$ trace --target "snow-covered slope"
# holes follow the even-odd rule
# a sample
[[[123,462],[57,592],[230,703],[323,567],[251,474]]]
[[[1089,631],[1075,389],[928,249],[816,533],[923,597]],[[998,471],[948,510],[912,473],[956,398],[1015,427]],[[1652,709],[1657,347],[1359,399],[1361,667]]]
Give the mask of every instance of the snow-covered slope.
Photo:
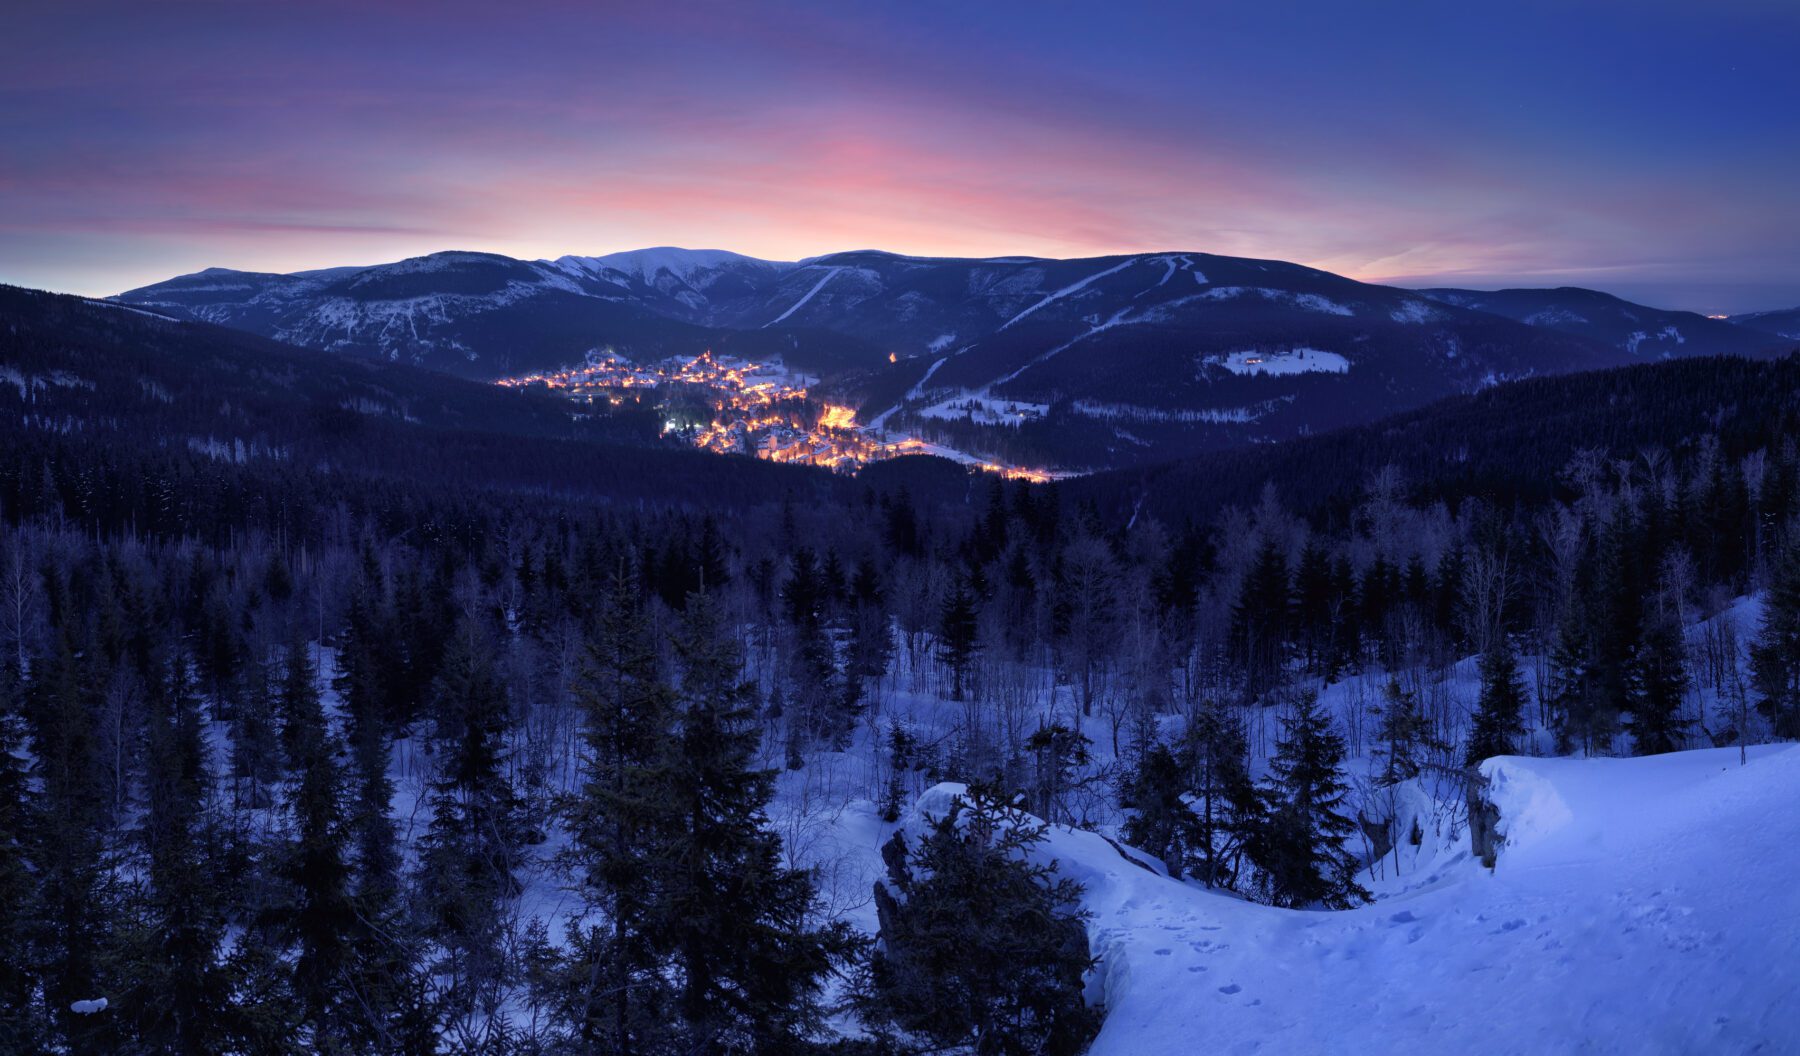
[[[1501,315],[1531,325],[1588,338],[1609,346],[1634,359],[1674,358],[1686,356],[1720,354],[1758,355],[1770,351],[1774,342],[1755,330],[1691,312],[1660,309],[1630,302],[1600,291],[1575,287],[1486,291],[1446,288],[1424,289],[1417,292],[1438,302]]]
[[[1272,909],[1175,881],[1130,861],[1100,835],[1057,827],[1037,853],[1085,885],[1093,952],[1101,959],[1090,991],[1108,1010],[1092,1056],[1147,1056],[1182,1053],[1606,1053],[1791,1052],[1800,1046],[1793,968],[1800,942],[1800,745],[1753,748],[1744,767],[1735,749],[1694,751],[1640,759],[1495,759],[1485,765],[1508,840],[1492,873],[1468,857],[1466,837],[1439,850],[1430,868],[1375,884],[1377,902],[1345,913]],[[940,817],[959,786],[940,785],[923,795],[915,813]]]

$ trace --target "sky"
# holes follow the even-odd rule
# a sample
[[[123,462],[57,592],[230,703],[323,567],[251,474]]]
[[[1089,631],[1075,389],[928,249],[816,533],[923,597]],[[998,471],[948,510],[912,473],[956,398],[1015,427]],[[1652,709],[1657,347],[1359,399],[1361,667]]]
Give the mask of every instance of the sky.
[[[16,6],[0,36],[0,282],[101,295],[212,266],[269,271],[377,263],[450,248],[534,258],[679,244],[784,260],[861,247],[913,254],[1082,256],[1174,249],[1291,260],[1368,280],[1406,285],[1591,286],[1659,306],[1728,313],[1800,305],[1800,10],[1795,0],[1504,2],[1273,0],[1259,3],[883,2],[439,3],[63,3]]]

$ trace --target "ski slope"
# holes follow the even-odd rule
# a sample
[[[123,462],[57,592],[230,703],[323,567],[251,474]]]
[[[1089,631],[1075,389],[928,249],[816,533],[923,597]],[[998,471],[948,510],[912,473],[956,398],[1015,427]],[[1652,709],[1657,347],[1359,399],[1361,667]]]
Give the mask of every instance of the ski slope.
[[[1756,747],[1740,768],[1736,749],[1694,751],[1640,759],[1496,759],[1486,764],[1507,842],[1492,873],[1469,858],[1466,837],[1416,852],[1423,868],[1376,884],[1377,902],[1345,913],[1273,909],[1176,881],[1128,860],[1100,835],[1058,827],[1037,853],[1085,885],[1093,953],[1100,958],[1088,995],[1108,1010],[1091,1056],[1145,1056],[1162,1053],[1727,1053],[1800,1051],[1800,745]],[[938,785],[921,796],[916,813],[940,816],[961,786]]]

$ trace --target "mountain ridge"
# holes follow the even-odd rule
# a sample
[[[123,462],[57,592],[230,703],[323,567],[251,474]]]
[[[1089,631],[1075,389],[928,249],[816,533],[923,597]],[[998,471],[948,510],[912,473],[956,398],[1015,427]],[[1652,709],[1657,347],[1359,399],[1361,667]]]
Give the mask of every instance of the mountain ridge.
[[[1356,423],[1509,380],[1619,365],[1655,356],[1756,352],[1779,341],[1719,321],[1636,306],[1594,291],[1553,291],[1563,300],[1608,306],[1607,326],[1521,310],[1501,296],[1454,290],[1416,291],[1365,282],[1291,262],[1178,251],[1081,258],[908,256],[866,248],[788,262],[763,260],[724,250],[652,247],[612,254],[526,261],[491,253],[448,251],[381,265],[285,275],[210,269],[122,293],[113,301],[242,329],[303,346],[420,365],[482,380],[566,367],[603,354],[646,362],[713,351],[749,359],[779,359],[822,380],[833,397],[856,407],[861,418],[1015,462],[1084,470],[1142,463],[1196,451],[1276,440]]]

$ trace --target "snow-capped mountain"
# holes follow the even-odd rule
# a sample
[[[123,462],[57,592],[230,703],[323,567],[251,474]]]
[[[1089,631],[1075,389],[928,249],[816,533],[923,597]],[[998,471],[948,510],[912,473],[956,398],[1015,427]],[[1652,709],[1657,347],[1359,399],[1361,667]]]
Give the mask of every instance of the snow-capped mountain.
[[[252,331],[303,346],[415,363],[482,380],[575,363],[599,351],[647,360],[711,349],[754,357],[781,356],[857,402],[863,419],[1019,445],[1019,456],[1080,469],[1139,462],[1206,448],[1269,440],[1361,421],[1509,379],[1615,365],[1653,357],[1759,350],[1767,342],[1725,322],[1645,308],[1589,291],[1413,291],[1374,285],[1286,262],[1177,251],[1081,259],[911,257],[865,249],[791,262],[766,261],[725,251],[661,248],[529,262],[487,253],[445,252],[383,265],[280,275],[212,269],[120,294],[117,301]]]
[[[1769,351],[1774,343],[1761,333],[1692,312],[1658,309],[1630,302],[1604,292],[1576,287],[1537,289],[1508,289],[1489,291],[1447,288],[1421,289],[1418,293],[1439,302],[1500,315],[1531,325],[1591,338],[1637,359],[1664,358],[1712,354],[1756,355]]]
[[[1730,323],[1753,330],[1774,335],[1792,341],[1800,341],[1800,307],[1790,309],[1766,311],[1734,315],[1727,319]]]

